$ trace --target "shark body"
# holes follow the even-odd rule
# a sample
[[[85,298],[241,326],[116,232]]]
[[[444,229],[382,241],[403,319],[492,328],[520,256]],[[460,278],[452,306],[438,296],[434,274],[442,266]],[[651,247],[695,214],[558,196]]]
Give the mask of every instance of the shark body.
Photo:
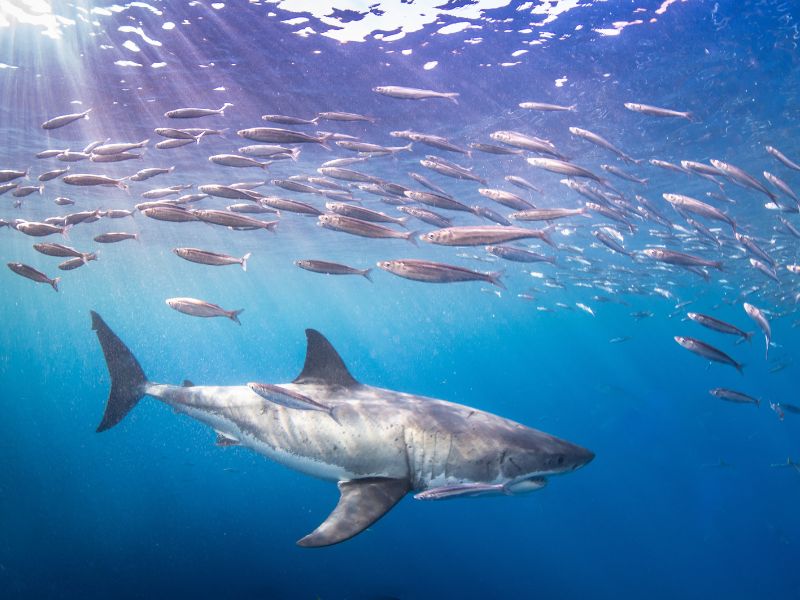
[[[99,431],[104,431],[119,423],[145,394],[215,429],[220,445],[241,445],[307,475],[338,482],[340,501],[326,520],[315,530],[297,542],[304,547],[328,546],[352,538],[378,520],[410,491],[417,498],[431,500],[492,494],[514,495],[542,488],[549,476],[572,471],[591,461],[595,454],[579,446],[496,415],[454,403],[361,384],[354,379],[331,344],[318,331],[306,330],[308,347],[304,369],[292,383],[275,385],[252,383],[240,386],[196,386],[187,381],[180,387],[150,382],[129,350],[96,313],[92,312],[92,323],[102,347],[113,383]]]

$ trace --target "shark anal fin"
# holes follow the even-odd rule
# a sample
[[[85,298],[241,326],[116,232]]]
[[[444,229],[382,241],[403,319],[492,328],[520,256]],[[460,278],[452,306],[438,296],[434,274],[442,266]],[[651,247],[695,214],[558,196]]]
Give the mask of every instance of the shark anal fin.
[[[409,480],[376,477],[339,482],[340,498],[336,507],[324,522],[315,530],[297,542],[300,547],[322,547],[342,542],[353,537],[374,523],[390,510],[410,489]]]
[[[326,338],[320,333],[313,329],[306,329],[307,349],[304,366],[302,371],[293,382],[297,384],[313,384],[333,386],[350,387],[359,385],[349,372],[341,357]]]

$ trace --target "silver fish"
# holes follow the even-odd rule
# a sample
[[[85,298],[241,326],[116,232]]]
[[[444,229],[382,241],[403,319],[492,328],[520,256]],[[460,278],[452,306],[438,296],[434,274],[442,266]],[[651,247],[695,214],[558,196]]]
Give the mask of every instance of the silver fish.
[[[650,116],[663,117],[672,117],[683,118],[691,121],[694,120],[693,113],[686,111],[680,111],[652,106],[650,105],[638,103],[624,103],[624,107],[628,110]]]
[[[452,265],[424,260],[408,259],[381,261],[376,264],[382,269],[404,278],[430,283],[446,283],[472,281],[484,281],[505,289],[504,285],[500,280],[501,272],[485,273],[479,272]]]
[[[709,360],[732,366],[743,375],[743,365],[739,363],[722,351],[706,343],[692,337],[675,336],[674,340],[684,348]]]
[[[411,99],[416,100],[434,98],[440,98],[449,100],[456,104],[459,93],[449,92],[439,92],[431,90],[397,86],[377,86],[372,89],[375,93],[399,99]]]
[[[371,269],[359,269],[338,263],[326,261],[309,259],[294,260],[295,265],[306,270],[318,273],[333,275],[360,275],[372,282],[371,274]]]
[[[173,251],[176,255],[188,261],[200,264],[212,266],[223,266],[235,264],[241,265],[243,271],[247,272],[247,260],[251,257],[251,253],[247,253],[240,258],[236,257],[190,247],[173,248]]]
[[[715,388],[708,391],[711,395],[726,401],[738,403],[750,403],[755,404],[757,407],[761,404],[759,400],[744,393],[729,389],[723,388]]]
[[[17,262],[11,262],[6,264],[14,273],[39,283],[48,283],[58,293],[58,284],[60,280],[60,276],[52,279],[48,277],[43,273],[30,266]]]
[[[52,118],[44,122],[41,126],[43,129],[50,130],[62,127],[81,119],[88,119],[88,115],[92,109],[90,108],[83,112],[64,115]]]
[[[227,317],[241,326],[241,323],[238,317],[245,309],[233,310],[227,310],[215,304],[193,298],[184,297],[166,299],[166,304],[175,310],[188,315],[207,318],[216,317]]]
[[[762,331],[765,337],[765,359],[768,359],[768,353],[771,341],[771,328],[769,322],[761,309],[758,308],[751,304],[744,302],[743,307],[748,316],[755,322]]]
[[[221,108],[217,109],[193,108],[181,108],[168,111],[163,115],[168,118],[179,118],[183,119],[188,118],[197,118],[207,116],[217,115],[224,116],[224,111],[228,108],[233,106],[233,104],[226,102]]]

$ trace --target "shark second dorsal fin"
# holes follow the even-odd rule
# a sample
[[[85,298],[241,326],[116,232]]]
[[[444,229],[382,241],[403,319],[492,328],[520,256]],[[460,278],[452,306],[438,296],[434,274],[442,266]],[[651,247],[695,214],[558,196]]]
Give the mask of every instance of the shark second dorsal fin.
[[[411,488],[408,480],[376,477],[339,482],[340,498],[336,507],[324,522],[315,530],[297,542],[300,547],[321,547],[343,542],[353,537],[374,523],[395,506]]]
[[[307,345],[307,351],[304,366],[302,371],[292,383],[299,384],[312,384],[345,387],[350,387],[359,385],[349,372],[341,357],[326,338],[320,333],[313,329],[306,329]]]

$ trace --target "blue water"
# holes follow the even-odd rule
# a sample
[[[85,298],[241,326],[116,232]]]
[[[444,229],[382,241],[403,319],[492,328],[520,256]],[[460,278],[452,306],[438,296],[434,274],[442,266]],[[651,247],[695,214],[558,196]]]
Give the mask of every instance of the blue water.
[[[59,293],[4,270],[0,272],[0,587],[3,598],[218,597],[295,599],[464,598],[799,598],[800,470],[775,466],[799,456],[800,415],[778,419],[769,402],[797,403],[793,357],[798,347],[795,277],[784,268],[798,259],[797,245],[760,193],[725,184],[736,205],[720,205],[778,261],[779,284],[755,271],[725,225],[717,227],[723,248],[704,246],[690,230],[668,246],[724,262],[708,283],[691,273],[611,253],[591,236],[593,226],[612,223],[597,215],[560,222],[553,234],[561,249],[531,245],[557,257],[557,266],[489,262],[484,250],[359,238],[317,227],[313,218],[284,213],[276,235],[136,218],[77,225],[65,243],[100,252],[99,259],[69,273],[30,247],[40,240],[0,228],[0,256],[63,277]],[[70,163],[71,171],[126,176],[143,167],[176,165],[174,173],[131,185],[130,195],[114,188],[76,188],[54,180],[15,209],[11,192],[0,197],[0,218],[33,220],[96,208],[131,208],[144,190],[182,183],[225,183],[312,173],[325,160],[352,155],[343,149],[304,148],[299,161],[276,163],[265,172],[216,166],[206,158],[244,145],[235,130],[265,125],[260,114],[280,113],[309,118],[321,111],[351,111],[375,117],[375,124],[322,122],[318,129],[351,134],[371,143],[399,145],[387,132],[404,128],[447,137],[459,145],[489,141],[492,130],[511,129],[549,139],[572,160],[597,172],[605,162],[651,179],[647,187],[613,179],[626,198],[641,192],[677,225],[689,227],[660,197],[664,191],[696,196],[720,189],[700,178],[624,162],[568,132],[573,125],[601,134],[634,157],[669,161],[721,159],[758,176],[766,169],[800,189],[800,177],[764,151],[770,144],[798,162],[800,10],[791,2],[584,2],[448,2],[437,8],[384,0],[367,16],[367,2],[273,3],[59,3],[43,11],[21,0],[0,7],[0,169],[32,167],[30,177],[65,165],[33,154],[47,148],[80,150],[92,140],[151,141],[143,160],[110,164]],[[129,346],[153,381],[218,385],[291,381],[303,366],[306,327],[323,331],[363,383],[463,403],[519,421],[594,450],[593,463],[531,495],[424,503],[407,498],[367,531],[342,545],[311,551],[294,545],[328,515],[338,497],[335,485],[302,475],[244,449],[215,447],[212,430],[147,398],[114,430],[96,434],[110,382],[91,324],[88,310],[97,310]],[[449,179],[422,168],[417,161],[432,153],[474,168],[491,186],[514,191],[541,206],[580,207],[582,198],[558,183],[561,176],[532,168],[520,158],[475,153],[469,158],[415,144],[413,151],[351,167],[419,190],[407,172],[422,173],[465,202],[510,212],[477,194],[478,184]],[[364,268],[392,258],[426,258],[484,271],[504,269],[505,291],[482,283],[423,284],[374,269],[373,278],[321,276],[293,266],[299,258],[321,258]],[[243,311],[241,328],[227,319],[198,319],[171,310],[163,300],[187,295]],[[230,128],[184,149],[155,150],[154,126]],[[191,264],[171,254],[175,246],[197,246],[238,256],[254,253],[247,270]],[[698,336],[745,363],[744,377],[728,366],[708,363],[675,344],[673,335]],[[371,92],[379,84],[459,92],[459,102],[394,100]],[[745,345],[684,319],[687,310],[712,314],[756,334]],[[171,123],[162,113],[182,106],[216,107],[233,102],[225,116]],[[693,111],[696,120],[658,119],[625,111],[624,101]],[[740,306],[743,299],[767,310],[775,344],[764,359],[764,339]],[[729,404],[707,394],[712,387],[733,387],[763,400],[760,407]],[[635,236],[620,227],[630,251],[666,243],[639,220]],[[38,126],[48,117],[91,109],[90,118],[47,133]],[[575,113],[536,113],[516,108],[524,100],[578,105]],[[102,246],[91,239],[103,231],[137,231],[141,241]],[[542,186],[543,194],[527,194],[502,181],[513,173]],[[258,189],[322,206],[325,200],[266,187]],[[365,206],[395,214],[375,196],[358,193]],[[479,223],[471,216],[440,210],[459,225]],[[566,245],[578,247],[591,267],[576,262]],[[73,208],[51,203],[60,194],[77,201]],[[201,206],[221,209],[228,202],[210,198]]]

